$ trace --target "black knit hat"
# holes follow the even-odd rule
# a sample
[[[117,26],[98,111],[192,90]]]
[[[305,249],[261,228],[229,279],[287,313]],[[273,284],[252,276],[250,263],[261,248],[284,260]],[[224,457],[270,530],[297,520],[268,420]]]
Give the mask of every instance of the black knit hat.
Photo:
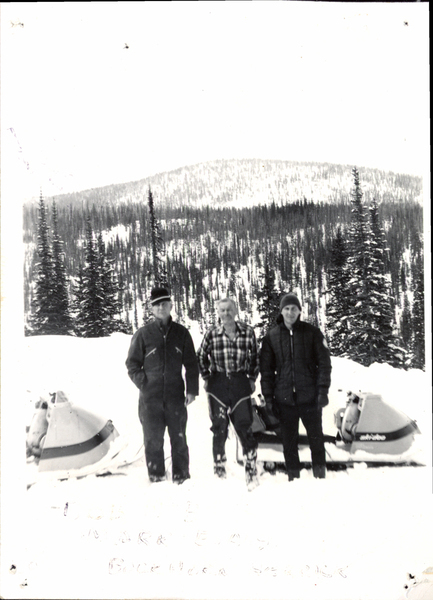
[[[284,307],[290,305],[296,305],[301,311],[302,309],[300,302],[298,298],[295,294],[291,293],[287,293],[281,298],[279,307],[280,311],[281,312]]]
[[[163,301],[170,300],[171,300],[170,294],[168,290],[166,288],[162,287],[156,287],[151,290],[151,293],[150,302],[152,306],[157,304]]]

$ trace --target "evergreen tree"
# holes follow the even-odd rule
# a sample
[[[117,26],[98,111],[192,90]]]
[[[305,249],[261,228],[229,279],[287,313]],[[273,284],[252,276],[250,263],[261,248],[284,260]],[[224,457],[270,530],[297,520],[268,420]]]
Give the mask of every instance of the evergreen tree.
[[[57,308],[55,300],[55,288],[54,265],[53,256],[49,240],[49,227],[47,221],[47,212],[41,190],[39,201],[38,242],[37,250],[39,261],[36,266],[37,275],[35,281],[35,285],[34,296],[31,303],[31,313],[28,326],[26,330],[27,335],[56,335],[58,332],[58,323]]]
[[[370,210],[370,228],[367,227],[366,217],[363,205],[358,171],[354,168],[354,188],[352,192],[352,225],[350,231],[351,254],[348,259],[348,265],[351,277],[348,283],[350,297],[347,343],[344,355],[366,366],[376,362],[387,362],[395,366],[402,366],[404,362],[404,353],[393,331],[394,320],[389,283],[384,271],[385,253],[384,235],[379,220],[377,202],[373,201]]]
[[[413,325],[413,344],[412,348],[413,356],[412,367],[415,368],[425,370],[425,328],[424,305],[424,272],[422,268],[417,271],[415,279],[412,325]]]
[[[410,304],[407,293],[405,293],[403,297],[403,308],[400,320],[400,336],[404,347],[408,353],[408,360],[407,362],[408,366],[411,366],[413,359],[412,349],[413,347],[413,330],[411,309]]]
[[[368,241],[368,227],[367,218],[362,200],[363,194],[360,184],[359,171],[355,168],[351,171],[354,178],[354,186],[351,192],[351,202],[352,206],[351,217],[351,223],[349,231],[349,248],[348,265],[351,276],[349,283],[352,298],[356,299],[365,297],[366,287],[366,278],[367,258],[366,249]]]
[[[367,290],[368,294],[368,303],[370,308],[369,319],[369,328],[370,362],[386,362],[397,367],[405,366],[406,354],[397,335],[394,308],[394,300],[391,293],[391,285],[390,276],[386,272],[385,266],[387,262],[385,236],[380,220],[377,201],[373,198],[370,208],[370,229],[369,240]]]
[[[80,319],[81,307],[84,306],[85,285],[84,282],[84,268],[82,264],[80,264],[77,273],[76,278],[73,279],[73,283],[72,287],[73,291],[73,300],[71,304],[72,312],[74,316],[74,333],[79,336],[85,337],[85,331],[81,332],[81,326]]]
[[[133,317],[134,325],[136,331],[139,327],[138,310],[137,305],[137,295],[135,285],[135,281],[134,279],[133,299],[134,313]]]
[[[107,329],[106,316],[104,302],[104,293],[102,285],[102,279],[100,275],[99,260],[93,233],[90,217],[88,217],[86,231],[86,244],[85,263],[81,270],[78,283],[77,300],[76,333],[82,337],[104,337],[110,333]]]
[[[347,266],[350,276],[347,288],[349,304],[347,318],[347,336],[345,340],[343,355],[357,361],[366,366],[375,361],[371,359],[373,349],[370,340],[371,329],[370,325],[371,309],[369,300],[368,277],[368,266],[370,243],[367,217],[363,203],[363,194],[360,184],[359,172],[355,167],[352,171],[354,183],[351,193],[351,224],[349,230],[349,252],[347,262]]]
[[[341,227],[338,227],[335,238],[333,239],[331,247],[331,263],[327,273],[328,283],[326,310],[328,340],[331,353],[336,356],[342,356],[348,349],[348,321],[350,313],[351,299],[349,288],[350,273],[347,266],[348,253],[346,245],[342,234]]]
[[[63,243],[59,236],[58,229],[58,214],[56,204],[53,200],[52,206],[53,226],[53,238],[52,242],[53,258],[53,301],[54,307],[57,317],[57,335],[67,335],[73,333],[73,327],[69,304],[69,297]]]
[[[86,233],[86,259],[84,267],[81,267],[79,273],[75,307],[77,312],[76,323],[76,334],[85,337],[105,337],[116,331],[130,333],[131,329],[121,316],[121,306],[119,300],[119,286],[111,260],[107,255],[104,242],[100,233],[95,243],[90,217],[88,219]]]
[[[309,301],[307,305],[307,318],[308,322],[317,327],[320,327],[318,316],[318,304],[317,299],[314,293],[310,295]]]
[[[107,334],[118,332],[130,333],[131,329],[122,318],[122,307],[120,299],[121,290],[118,279],[116,275],[112,258],[107,251],[103,240],[102,233],[100,233],[97,240],[98,252],[98,265],[104,302],[102,307]]]
[[[194,192],[188,177],[188,187],[181,181],[175,197],[169,188],[163,186],[165,199],[162,203],[155,202],[154,213],[160,216],[161,230],[166,251],[160,253],[169,276],[168,281],[176,301],[176,310],[202,321],[211,299],[228,290],[238,298],[241,313],[257,316],[257,290],[263,287],[263,257],[264,241],[273,249],[275,260],[274,267],[279,289],[297,289],[302,296],[320,298],[321,277],[325,289],[330,282],[331,243],[340,224],[347,249],[351,243],[348,233],[350,225],[352,205],[346,200],[343,188],[335,193],[334,202],[314,203],[304,200],[286,202],[271,189],[270,196],[273,204],[233,208],[221,204],[199,208],[187,205]],[[138,327],[142,316],[142,304],[154,283],[150,221],[147,203],[148,184],[143,197],[142,184],[136,195],[122,189],[122,196],[129,199],[119,204],[112,204],[112,190],[103,189],[83,195],[59,197],[56,202],[58,208],[59,236],[64,241],[65,265],[69,277],[76,276],[79,266],[83,261],[87,211],[91,211],[94,230],[102,231],[118,225],[127,235],[118,235],[113,249],[107,244],[107,249],[114,260],[113,267],[124,287],[122,316]],[[415,273],[422,261],[422,243],[417,236],[422,227],[422,204],[414,201],[413,179],[407,181],[409,195],[401,196],[397,183],[398,176],[389,177],[378,172],[373,175],[366,170],[362,176],[383,199],[380,206],[389,254],[385,253],[385,273],[392,278],[392,298],[403,309],[405,290],[411,307]],[[29,314],[37,271],[35,264],[39,258],[34,250],[38,227],[38,205],[26,204],[23,212],[25,249],[24,278],[25,312]],[[322,298],[317,317],[322,325]],[[396,315],[400,332],[402,314],[400,310]],[[327,311],[334,304],[328,292]],[[290,176],[283,185],[290,187]],[[278,194],[283,192],[278,180]],[[344,339],[337,334],[333,341]],[[174,205],[182,197],[182,204]],[[228,273],[231,279],[228,287]]]
[[[261,319],[257,326],[260,332],[258,338],[259,343],[263,338],[269,329],[275,325],[279,312],[279,301],[281,294],[275,287],[275,271],[273,267],[273,254],[266,251],[264,259],[264,265],[262,274],[263,286],[256,293],[258,309]]]
[[[162,257],[164,246],[163,238],[161,234],[160,225],[156,216],[152,192],[149,186],[148,197],[148,203],[150,220],[151,240],[152,268],[152,272],[154,284],[158,286],[162,286],[167,285],[167,275]]]

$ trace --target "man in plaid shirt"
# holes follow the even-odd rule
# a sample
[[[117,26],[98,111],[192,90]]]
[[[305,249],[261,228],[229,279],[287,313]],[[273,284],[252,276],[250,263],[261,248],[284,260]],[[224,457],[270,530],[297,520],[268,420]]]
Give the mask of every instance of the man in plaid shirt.
[[[205,334],[197,354],[200,372],[204,380],[204,387],[208,395],[210,417],[212,422],[214,470],[215,474],[222,478],[226,477],[226,464],[225,444],[228,436],[229,418],[233,424],[243,449],[245,461],[246,482],[250,490],[258,484],[256,463],[257,453],[257,443],[251,428],[253,420],[251,396],[255,389],[255,383],[259,370],[258,352],[256,339],[253,328],[246,323],[236,320],[237,310],[236,304],[230,297],[217,302],[217,307],[220,323],[210,328]]]

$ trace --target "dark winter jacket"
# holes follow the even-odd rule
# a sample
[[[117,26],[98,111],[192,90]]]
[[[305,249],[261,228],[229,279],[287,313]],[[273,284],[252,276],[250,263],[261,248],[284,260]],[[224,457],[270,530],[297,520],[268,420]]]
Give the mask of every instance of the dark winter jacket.
[[[126,363],[128,374],[131,379],[140,390],[140,400],[150,403],[175,400],[183,401],[185,397],[185,386],[182,371],[185,366],[186,392],[198,396],[199,384],[199,370],[193,341],[189,332],[186,328],[178,323],[174,322],[170,319],[166,334],[157,319],[137,330],[132,339]]]
[[[260,358],[261,386],[263,396],[269,402],[275,400],[277,404],[295,405],[294,392],[296,390],[296,404],[306,405],[316,403],[319,393],[327,395],[330,384],[331,364],[330,355],[325,339],[319,328],[298,319],[290,331],[284,324],[281,315],[277,321],[278,325],[270,330],[263,339]]]

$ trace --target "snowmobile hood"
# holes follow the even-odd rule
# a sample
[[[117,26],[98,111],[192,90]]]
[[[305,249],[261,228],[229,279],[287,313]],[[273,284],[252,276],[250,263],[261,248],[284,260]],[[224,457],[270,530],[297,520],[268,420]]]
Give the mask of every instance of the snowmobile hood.
[[[82,468],[95,463],[102,459],[109,451],[111,443],[119,435],[112,422],[101,416],[91,412],[70,402],[65,392],[59,391],[54,395],[46,412],[47,427],[45,436],[40,442],[41,451],[39,465],[39,472],[50,471],[60,471],[65,472]]]

